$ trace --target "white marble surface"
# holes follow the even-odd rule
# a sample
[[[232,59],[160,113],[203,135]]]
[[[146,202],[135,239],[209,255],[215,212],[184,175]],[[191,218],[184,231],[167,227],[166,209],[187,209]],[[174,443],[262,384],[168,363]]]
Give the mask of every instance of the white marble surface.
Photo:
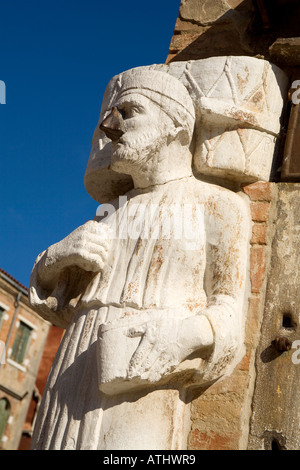
[[[105,94],[101,115],[102,128],[112,140],[105,150],[111,172],[131,177],[132,190],[100,207],[95,219],[78,228],[63,240],[45,250],[37,259],[31,277],[30,300],[44,318],[67,329],[55,360],[40,410],[33,438],[33,449],[184,449],[189,428],[189,408],[185,392],[191,387],[207,384],[231,372],[244,355],[244,327],[247,309],[250,227],[249,201],[240,194],[200,179],[193,171],[193,165],[218,170],[217,161],[221,161],[227,176],[237,168],[240,175],[245,174],[245,168],[231,156],[239,130],[226,131],[228,124],[241,126],[251,145],[257,146],[252,131],[274,136],[279,130],[278,124],[282,103],[251,98],[264,73],[274,96],[280,90],[266,62],[242,58],[217,58],[188,64],[177,64],[165,71],[166,66],[138,68],[124,73],[111,81]],[[178,81],[179,70],[191,84],[191,75],[197,82],[197,87],[206,93],[200,100],[202,115],[195,106],[195,99],[182,78]],[[212,127],[224,137],[208,157],[203,152],[206,138],[213,145]],[[96,131],[93,144],[96,160],[101,134]],[[233,106],[248,113],[246,117],[229,114]],[[252,161],[253,173],[260,174],[262,163]],[[240,75],[239,95],[232,84]],[[273,151],[270,147],[264,158],[272,161]],[[194,154],[192,142],[196,138],[197,143]],[[101,187],[101,178],[96,182]]]

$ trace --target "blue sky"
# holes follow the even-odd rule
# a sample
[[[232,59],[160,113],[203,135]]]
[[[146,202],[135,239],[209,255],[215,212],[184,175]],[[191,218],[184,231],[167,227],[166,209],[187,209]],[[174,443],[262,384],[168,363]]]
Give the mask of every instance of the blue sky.
[[[154,0],[150,2],[113,0],[50,0],[46,1],[2,0],[0,22],[0,79],[6,83],[6,105],[0,105],[0,145],[1,167],[0,202],[1,227],[0,234],[0,267],[28,287],[31,270],[36,256],[50,245],[62,239],[77,227],[93,217],[98,205],[87,193],[84,187],[83,178],[90,150],[93,132],[98,120],[103,93],[110,78],[120,72],[136,66],[165,62],[179,9],[180,0]]]

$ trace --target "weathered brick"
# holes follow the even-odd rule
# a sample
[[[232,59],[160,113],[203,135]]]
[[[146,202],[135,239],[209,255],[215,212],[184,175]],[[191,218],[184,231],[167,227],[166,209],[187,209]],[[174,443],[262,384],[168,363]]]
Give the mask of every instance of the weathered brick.
[[[259,223],[254,223],[252,229],[251,245],[252,244],[259,244],[263,245],[266,244],[266,239],[267,227],[265,224]]]
[[[264,279],[265,269],[265,250],[264,246],[260,245],[256,245],[251,248],[250,255],[250,269],[251,291],[254,293],[259,293],[261,287]]]
[[[266,222],[268,219],[269,214],[270,206],[269,202],[251,202],[250,207],[251,212],[252,220],[256,222]]]
[[[237,432],[226,433],[226,435],[219,434],[215,432],[211,431],[207,432],[199,432],[196,428],[191,434],[190,440],[190,444],[189,448],[193,450],[238,450],[239,440],[240,436]]]
[[[268,182],[257,182],[243,187],[243,191],[247,194],[252,201],[265,201],[269,202],[271,201],[273,196],[272,191],[272,184]]]

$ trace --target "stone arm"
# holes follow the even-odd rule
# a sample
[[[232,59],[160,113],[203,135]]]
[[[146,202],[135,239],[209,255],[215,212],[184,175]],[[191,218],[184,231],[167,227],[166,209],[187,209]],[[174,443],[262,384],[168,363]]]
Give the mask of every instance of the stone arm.
[[[39,255],[33,268],[30,281],[29,298],[31,303],[43,318],[60,327],[66,328],[75,312],[84,294],[92,283],[96,282],[106,261],[110,244],[110,234],[108,226],[94,221],[89,221],[79,227],[64,239],[50,247]]]
[[[207,307],[199,313],[206,316],[213,330],[214,340],[213,352],[203,366],[201,373],[204,381],[213,380],[229,372],[237,363],[242,358],[244,341],[244,327],[247,304],[247,290],[249,253],[250,245],[250,216],[247,203],[240,195],[223,191],[217,201],[209,205],[206,217],[206,267],[204,283],[204,287],[207,297]]]

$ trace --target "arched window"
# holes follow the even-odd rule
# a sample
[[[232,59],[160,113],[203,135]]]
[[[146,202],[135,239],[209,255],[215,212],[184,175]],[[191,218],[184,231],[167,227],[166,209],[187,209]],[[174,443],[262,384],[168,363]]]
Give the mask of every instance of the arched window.
[[[10,402],[5,398],[1,398],[0,401],[0,442],[5,432],[6,427],[8,419],[10,414],[11,408]]]

